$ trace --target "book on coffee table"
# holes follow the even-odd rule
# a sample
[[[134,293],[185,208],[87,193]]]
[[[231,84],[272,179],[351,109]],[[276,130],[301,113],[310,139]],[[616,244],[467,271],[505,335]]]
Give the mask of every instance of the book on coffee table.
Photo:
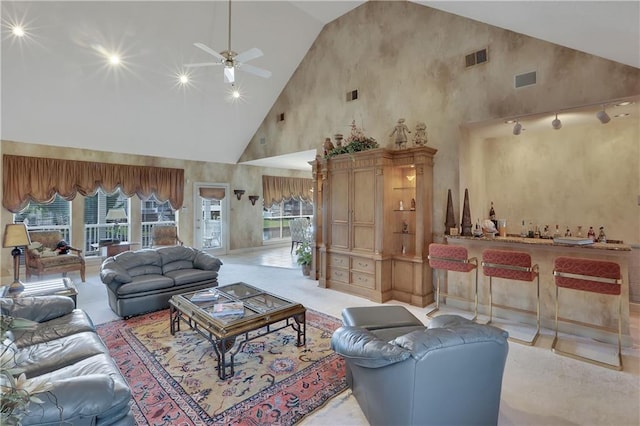
[[[227,302],[225,303],[218,303],[214,305],[211,314],[215,317],[220,318],[235,317],[244,316],[244,304],[241,302]]]
[[[209,290],[198,292],[192,295],[190,299],[193,302],[197,302],[214,301],[219,299],[219,295],[217,291],[214,289],[209,289]]]

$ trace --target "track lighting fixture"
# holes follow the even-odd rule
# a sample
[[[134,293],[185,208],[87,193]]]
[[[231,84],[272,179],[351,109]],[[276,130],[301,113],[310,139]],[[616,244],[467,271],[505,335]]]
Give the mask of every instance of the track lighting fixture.
[[[513,128],[513,134],[516,135],[520,135],[522,130],[522,126],[516,119],[516,123]]]
[[[608,123],[611,119],[609,115],[606,112],[604,106],[603,106],[602,110],[598,111],[596,114],[596,116],[601,123],[604,124]]]
[[[562,126],[562,122],[558,119],[558,115],[556,112],[555,119],[551,122],[553,129],[557,130],[561,128]]]

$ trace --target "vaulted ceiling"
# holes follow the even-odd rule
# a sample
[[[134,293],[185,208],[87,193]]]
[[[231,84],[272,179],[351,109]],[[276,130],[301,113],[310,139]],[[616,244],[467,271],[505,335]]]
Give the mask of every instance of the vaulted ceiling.
[[[237,1],[232,3],[231,48],[238,53],[258,46],[265,56],[252,60],[250,64],[272,71],[272,77],[265,79],[240,71],[236,72],[236,84],[243,94],[239,100],[232,101],[229,95],[230,85],[223,82],[222,67],[184,68],[187,63],[212,61],[212,57],[194,46],[193,42],[201,42],[220,52],[228,46],[228,1],[178,1],[44,2],[2,1],[1,100],[1,138],[5,140],[163,157],[226,163],[236,163],[261,122],[325,24],[361,5],[364,1]],[[516,1],[414,1],[422,6],[435,8],[640,68],[640,1],[568,1],[564,2]],[[19,39],[11,35],[10,24],[22,23],[27,35]],[[120,53],[123,62],[117,67],[109,66],[105,53]],[[269,165],[296,168],[294,154],[288,163],[285,157]],[[190,70],[190,84],[182,86],[177,82],[177,74]]]

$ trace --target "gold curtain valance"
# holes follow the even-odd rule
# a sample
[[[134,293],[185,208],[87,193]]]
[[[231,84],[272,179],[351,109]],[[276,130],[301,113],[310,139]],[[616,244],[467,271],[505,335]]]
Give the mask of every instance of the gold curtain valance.
[[[292,198],[298,199],[310,202],[312,201],[312,197],[313,179],[272,176],[263,175],[263,197],[265,206],[270,207],[271,205],[280,203],[284,200]]]
[[[204,188],[199,188],[199,193],[200,197],[209,200],[221,200],[225,198],[225,188]]]
[[[31,200],[42,203],[51,202],[57,194],[66,200],[72,200],[79,193],[84,196],[94,195],[99,188],[110,194],[120,187],[123,194],[129,197],[137,195],[142,199],[146,199],[153,195],[160,202],[168,201],[174,209],[182,208],[184,192],[184,170],[180,169],[91,162],[46,158],[3,155],[3,206],[11,212],[16,213],[25,208]]]

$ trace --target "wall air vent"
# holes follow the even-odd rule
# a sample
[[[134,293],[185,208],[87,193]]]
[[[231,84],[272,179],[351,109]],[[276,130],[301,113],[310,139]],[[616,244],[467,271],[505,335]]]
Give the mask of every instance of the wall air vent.
[[[357,100],[358,98],[358,89],[347,92],[346,96],[346,100],[349,101]]]
[[[515,88],[519,88],[536,84],[537,80],[537,72],[535,71],[521,74],[515,76],[514,83]]]
[[[469,54],[465,55],[465,67],[469,68],[473,66],[488,62],[488,52],[487,47],[483,49],[479,50]]]

